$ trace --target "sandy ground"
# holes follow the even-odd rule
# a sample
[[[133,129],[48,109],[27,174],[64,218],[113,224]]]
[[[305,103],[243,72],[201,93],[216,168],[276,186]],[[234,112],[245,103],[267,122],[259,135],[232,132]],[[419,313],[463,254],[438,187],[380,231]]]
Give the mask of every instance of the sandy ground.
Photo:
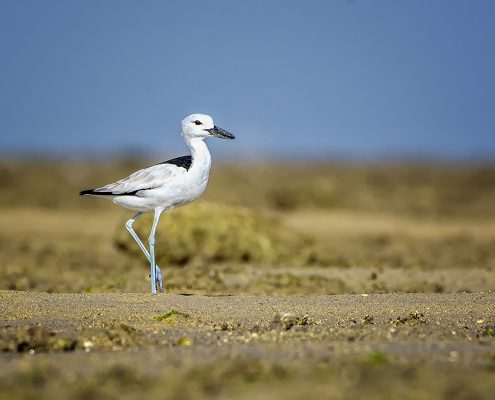
[[[0,291],[0,300],[2,360],[0,364],[0,398],[141,398],[145,395],[154,398],[318,398],[323,395],[338,398],[490,398],[495,388],[495,293],[338,295],[334,296],[271,297],[261,296],[210,296],[163,294],[155,296],[144,294],[52,294],[36,292]]]
[[[287,256],[279,263],[232,258],[190,258],[191,262],[173,264],[161,250],[177,236],[168,231],[179,216],[172,213],[163,217],[158,262],[163,269],[167,294],[149,296],[148,266],[122,225],[133,214],[105,202],[78,198],[79,190],[119,178],[143,164],[45,163],[34,161],[0,166],[0,296],[0,400],[13,399],[268,399],[491,399],[495,390],[495,232],[494,200],[495,175],[493,167],[347,166],[234,166],[215,168],[204,201],[241,206],[278,218],[291,238],[304,234],[316,240],[313,262],[301,262],[290,241],[282,242]],[[217,204],[213,228],[221,227],[230,214]],[[150,221],[143,217],[135,226],[146,239]],[[273,224],[264,223],[258,235],[269,231]],[[191,214],[192,225],[197,226],[196,214]]]

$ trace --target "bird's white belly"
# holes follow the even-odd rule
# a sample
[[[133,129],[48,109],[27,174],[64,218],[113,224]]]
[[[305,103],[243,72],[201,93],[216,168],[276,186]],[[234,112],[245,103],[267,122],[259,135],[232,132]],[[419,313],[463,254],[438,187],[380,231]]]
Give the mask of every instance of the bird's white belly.
[[[142,212],[152,211],[157,208],[170,209],[185,205],[195,200],[202,195],[206,188],[208,181],[208,173],[204,174],[187,176],[163,187],[144,191],[144,192],[134,196],[121,196],[112,198],[114,203],[129,209]]]

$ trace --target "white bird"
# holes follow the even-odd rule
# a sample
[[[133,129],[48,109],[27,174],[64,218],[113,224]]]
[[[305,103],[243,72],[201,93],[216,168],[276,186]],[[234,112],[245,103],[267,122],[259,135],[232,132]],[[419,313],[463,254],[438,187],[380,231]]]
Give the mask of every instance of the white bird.
[[[211,156],[204,140],[211,136],[224,139],[235,139],[234,135],[216,126],[210,116],[202,114],[192,114],[183,119],[181,125],[183,138],[190,150],[191,155],[175,158],[135,172],[129,176],[116,182],[94,189],[81,191],[79,195],[99,196],[108,198],[114,203],[131,210],[139,212],[125,223],[126,228],[137,243],[150,263],[151,269],[151,294],[157,294],[157,287],[163,292],[163,282],[161,270],[155,263],[155,234],[160,215],[164,211],[188,204],[201,196],[207,186],[211,164]],[[154,211],[154,218],[149,238],[149,253],[144,245],[132,227],[133,223],[141,217],[143,213]]]

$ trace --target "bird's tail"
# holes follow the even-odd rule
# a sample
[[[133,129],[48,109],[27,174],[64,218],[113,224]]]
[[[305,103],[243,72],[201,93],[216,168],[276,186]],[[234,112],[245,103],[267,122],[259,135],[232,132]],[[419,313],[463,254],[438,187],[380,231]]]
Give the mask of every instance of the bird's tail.
[[[97,189],[87,189],[89,190],[85,190],[81,191],[79,195],[82,196],[115,196],[117,195],[111,192],[98,191]]]

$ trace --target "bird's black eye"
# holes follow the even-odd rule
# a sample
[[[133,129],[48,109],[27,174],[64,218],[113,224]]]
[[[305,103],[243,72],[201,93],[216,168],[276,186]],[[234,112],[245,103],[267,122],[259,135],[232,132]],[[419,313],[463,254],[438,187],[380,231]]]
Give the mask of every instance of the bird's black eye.
[[[198,120],[194,121],[195,125],[202,125],[202,122]]]

